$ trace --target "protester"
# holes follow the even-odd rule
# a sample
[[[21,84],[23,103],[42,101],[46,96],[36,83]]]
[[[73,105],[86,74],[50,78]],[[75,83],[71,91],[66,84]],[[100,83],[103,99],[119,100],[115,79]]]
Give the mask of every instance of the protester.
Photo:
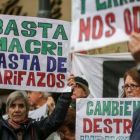
[[[130,40],[128,44],[128,47],[134,59],[137,63],[137,69],[140,76],[140,35],[136,33],[132,33],[130,37]]]
[[[46,105],[47,105],[47,108],[45,116],[46,118],[48,115],[52,115],[51,114],[54,109],[55,105],[53,98],[51,97],[51,93],[39,91],[28,91],[27,94],[29,101],[30,107],[33,107],[34,109],[38,109],[43,106]],[[56,133],[52,133],[47,139],[48,140],[53,139],[53,140],[57,139],[58,135],[57,137]],[[39,118],[39,113],[38,116]]]
[[[51,114],[54,109],[54,105],[55,105],[53,98],[51,97],[51,93],[44,92],[40,91],[28,91],[27,94],[29,101],[30,106],[34,108],[35,109],[37,109],[41,107],[46,104],[48,106],[49,110],[47,110],[46,114]]]
[[[124,91],[123,95],[121,96],[124,97],[129,98],[136,97],[140,97],[140,77],[137,71],[136,67],[134,67],[130,69],[124,74],[124,86],[122,86],[122,87]]]
[[[61,139],[62,140],[75,140],[75,133],[76,119],[76,113],[75,109],[71,108],[69,108],[67,115],[63,124],[58,130],[59,131],[57,131]]]
[[[136,62],[140,62],[140,35],[136,33],[132,33],[130,37],[130,40],[128,44],[128,47],[130,51]]]
[[[132,33],[130,37],[130,40],[128,44],[128,47],[134,59],[138,64],[137,65],[137,70],[136,68],[133,70],[135,74],[130,74],[132,75],[130,76],[135,75],[135,78],[131,79],[136,83],[136,86],[129,86],[129,91],[130,89],[134,91],[133,94],[134,95],[136,95],[133,97],[140,97],[140,75],[139,77],[140,73],[140,35],[139,35],[136,33]],[[139,120],[140,108],[139,108],[133,113],[132,126],[132,131],[130,136],[130,140],[139,140],[140,138],[140,125]],[[139,75],[137,74],[139,73]],[[138,70],[138,73],[137,72]]]
[[[51,115],[39,121],[35,121],[34,123],[33,119],[29,118],[28,119],[29,105],[27,94],[22,91],[15,91],[8,96],[6,104],[7,106],[7,110],[9,118],[8,120],[0,120],[0,140],[5,140],[3,139],[10,140],[22,140],[22,139],[26,140],[30,139],[31,140],[37,139],[38,140],[45,140],[52,132],[57,131],[63,122],[66,116],[71,100],[71,98],[72,92],[68,93],[63,93],[58,100],[57,104],[54,110]],[[68,84],[67,85],[72,87],[72,90],[75,85],[74,78],[74,77],[72,74],[68,80]]]
[[[73,90],[72,100],[71,107],[76,108],[76,99],[79,98],[86,98],[89,94],[90,93],[89,86],[87,81],[81,77],[77,77],[79,76],[75,77],[74,78],[76,85]]]

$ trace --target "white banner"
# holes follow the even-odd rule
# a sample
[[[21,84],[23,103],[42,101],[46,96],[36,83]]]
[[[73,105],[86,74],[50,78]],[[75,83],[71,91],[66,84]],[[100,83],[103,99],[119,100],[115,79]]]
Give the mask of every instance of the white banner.
[[[76,140],[129,140],[130,132],[131,134],[132,124],[132,117],[133,113],[136,109],[140,107],[140,99],[138,98],[129,99],[115,98],[98,98],[88,99],[84,99],[80,98],[82,99],[77,99],[76,104]]]
[[[132,67],[136,65],[130,53],[119,53],[113,54],[93,55],[85,55],[81,54],[75,53],[73,54],[72,69],[72,73],[76,76],[80,76],[84,78],[88,81],[90,90],[90,97],[95,97],[99,98],[106,97],[118,97],[123,92],[122,89],[122,85],[124,84],[123,80],[123,76],[126,71]]]
[[[131,32],[135,32],[140,33],[140,2],[139,0],[135,1],[117,0],[110,1],[112,0],[72,0],[72,24],[71,45],[71,51],[74,52],[93,49],[103,47],[108,45],[117,43],[127,41],[129,40],[129,36]]]
[[[52,92],[59,92],[70,91],[70,89],[67,85],[67,79],[70,73],[71,69],[71,63],[69,51],[70,31],[71,24],[68,22],[43,18],[39,18],[33,17],[0,15],[0,88],[10,89],[27,90],[47,91]]]

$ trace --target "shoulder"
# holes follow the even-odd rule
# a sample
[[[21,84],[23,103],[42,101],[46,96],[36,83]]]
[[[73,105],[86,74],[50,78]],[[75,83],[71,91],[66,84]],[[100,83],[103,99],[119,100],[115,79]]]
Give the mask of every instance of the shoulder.
[[[8,120],[1,119],[0,122],[0,127],[6,127],[4,126],[9,127]]]
[[[139,108],[135,111],[134,111],[133,115],[133,119],[135,119],[139,117],[140,115],[140,108]]]
[[[134,114],[139,114],[140,112],[140,106],[135,112],[134,110]]]
[[[0,125],[3,125],[7,123],[7,120],[1,119],[0,121]]]
[[[1,132],[0,136],[0,138],[3,131],[3,120],[1,118],[0,123],[0,134]]]

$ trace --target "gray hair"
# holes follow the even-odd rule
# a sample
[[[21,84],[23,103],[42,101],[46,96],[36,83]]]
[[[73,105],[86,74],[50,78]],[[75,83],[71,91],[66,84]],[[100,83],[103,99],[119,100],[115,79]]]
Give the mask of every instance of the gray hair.
[[[27,95],[25,91],[15,91],[11,93],[8,97],[6,102],[7,110],[8,110],[12,103],[14,101],[20,98],[22,98],[24,100],[26,107],[27,111],[29,111],[29,104]]]
[[[52,96],[52,94],[48,92],[43,91],[33,91],[37,94],[39,94],[39,92],[41,92],[43,94],[43,98],[47,99],[49,96]],[[28,95],[28,92],[33,92],[31,91],[26,91]]]
[[[52,96],[52,94],[48,92],[43,92],[44,99],[45,97],[46,99],[50,96]]]

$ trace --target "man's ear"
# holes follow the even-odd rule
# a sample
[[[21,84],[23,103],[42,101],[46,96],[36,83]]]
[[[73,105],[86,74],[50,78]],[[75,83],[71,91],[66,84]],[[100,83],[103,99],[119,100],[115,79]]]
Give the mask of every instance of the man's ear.
[[[84,97],[86,97],[86,91],[84,91]]]
[[[86,98],[88,95],[89,94],[85,91],[84,97]]]
[[[39,92],[39,97],[42,98],[43,96],[43,92]]]

